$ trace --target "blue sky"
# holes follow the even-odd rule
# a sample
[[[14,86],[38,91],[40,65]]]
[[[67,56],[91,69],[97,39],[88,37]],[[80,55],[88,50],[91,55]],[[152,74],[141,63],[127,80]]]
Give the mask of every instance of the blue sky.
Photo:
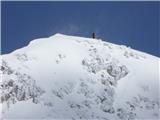
[[[30,41],[36,38],[47,37],[52,35],[56,33],[62,33],[70,35],[75,35],[87,37],[90,37],[92,32],[95,32],[100,39],[106,40],[113,43],[126,45],[138,50],[144,51],[153,55],[160,56],[159,51],[159,31],[160,23],[159,25],[160,12],[159,8],[160,6],[160,2],[81,2],[36,2],[30,1],[32,2],[2,2],[1,9],[2,7],[2,54],[10,53],[14,50],[22,47],[27,45]]]

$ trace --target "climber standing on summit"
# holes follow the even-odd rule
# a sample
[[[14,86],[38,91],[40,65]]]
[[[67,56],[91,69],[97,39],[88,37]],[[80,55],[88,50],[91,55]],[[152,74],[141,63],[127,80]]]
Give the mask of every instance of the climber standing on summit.
[[[95,38],[95,33],[93,31],[92,36],[92,38],[95,39],[96,37]]]

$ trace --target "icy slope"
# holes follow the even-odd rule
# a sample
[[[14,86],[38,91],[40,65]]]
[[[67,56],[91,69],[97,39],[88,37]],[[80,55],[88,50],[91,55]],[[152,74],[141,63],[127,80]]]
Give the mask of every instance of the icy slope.
[[[0,84],[0,106],[2,109],[1,118],[10,119],[73,119],[119,120],[152,119],[158,120],[160,111],[159,101],[159,79],[158,72],[159,58],[132,49],[125,46],[112,44],[101,40],[57,34],[48,38],[42,38],[31,41],[29,45],[6,55],[1,55],[2,59],[1,74],[2,78]]]

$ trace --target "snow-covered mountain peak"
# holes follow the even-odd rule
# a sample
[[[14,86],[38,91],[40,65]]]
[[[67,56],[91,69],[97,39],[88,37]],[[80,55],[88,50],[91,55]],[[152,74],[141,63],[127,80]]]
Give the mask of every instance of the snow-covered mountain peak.
[[[147,54],[139,51],[137,51],[122,45],[118,45],[107,42],[100,39],[96,39],[72,36],[64,35],[59,33],[50,37],[37,39],[32,41],[25,47],[17,50],[9,54],[2,55],[2,63],[1,70],[2,80],[0,83],[0,105],[3,106],[2,117],[9,119],[27,119],[31,118],[34,119],[74,119],[119,120],[150,119],[158,119],[160,106],[159,105],[159,83],[158,70],[159,58]]]
[[[66,35],[61,33],[57,33],[51,36],[50,37],[50,38],[55,37],[63,37],[63,38],[68,36],[70,35]],[[74,36],[69,36],[72,37],[76,37]]]

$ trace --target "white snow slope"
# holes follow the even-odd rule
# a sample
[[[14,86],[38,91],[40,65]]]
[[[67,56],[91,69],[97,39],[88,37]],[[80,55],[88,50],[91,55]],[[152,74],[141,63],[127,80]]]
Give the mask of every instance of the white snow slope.
[[[102,41],[102,40],[88,38],[69,36],[60,34],[56,34],[50,37],[38,39],[31,41],[29,45],[23,48],[17,50],[9,54],[1,55],[2,59],[0,89],[0,106],[2,110],[0,114],[1,119],[16,119],[21,120],[26,119],[39,120],[44,119],[59,120],[68,119],[77,120],[81,119],[86,120],[158,120],[160,111],[159,88],[159,58],[142,52],[137,51],[122,45],[117,45]]]

